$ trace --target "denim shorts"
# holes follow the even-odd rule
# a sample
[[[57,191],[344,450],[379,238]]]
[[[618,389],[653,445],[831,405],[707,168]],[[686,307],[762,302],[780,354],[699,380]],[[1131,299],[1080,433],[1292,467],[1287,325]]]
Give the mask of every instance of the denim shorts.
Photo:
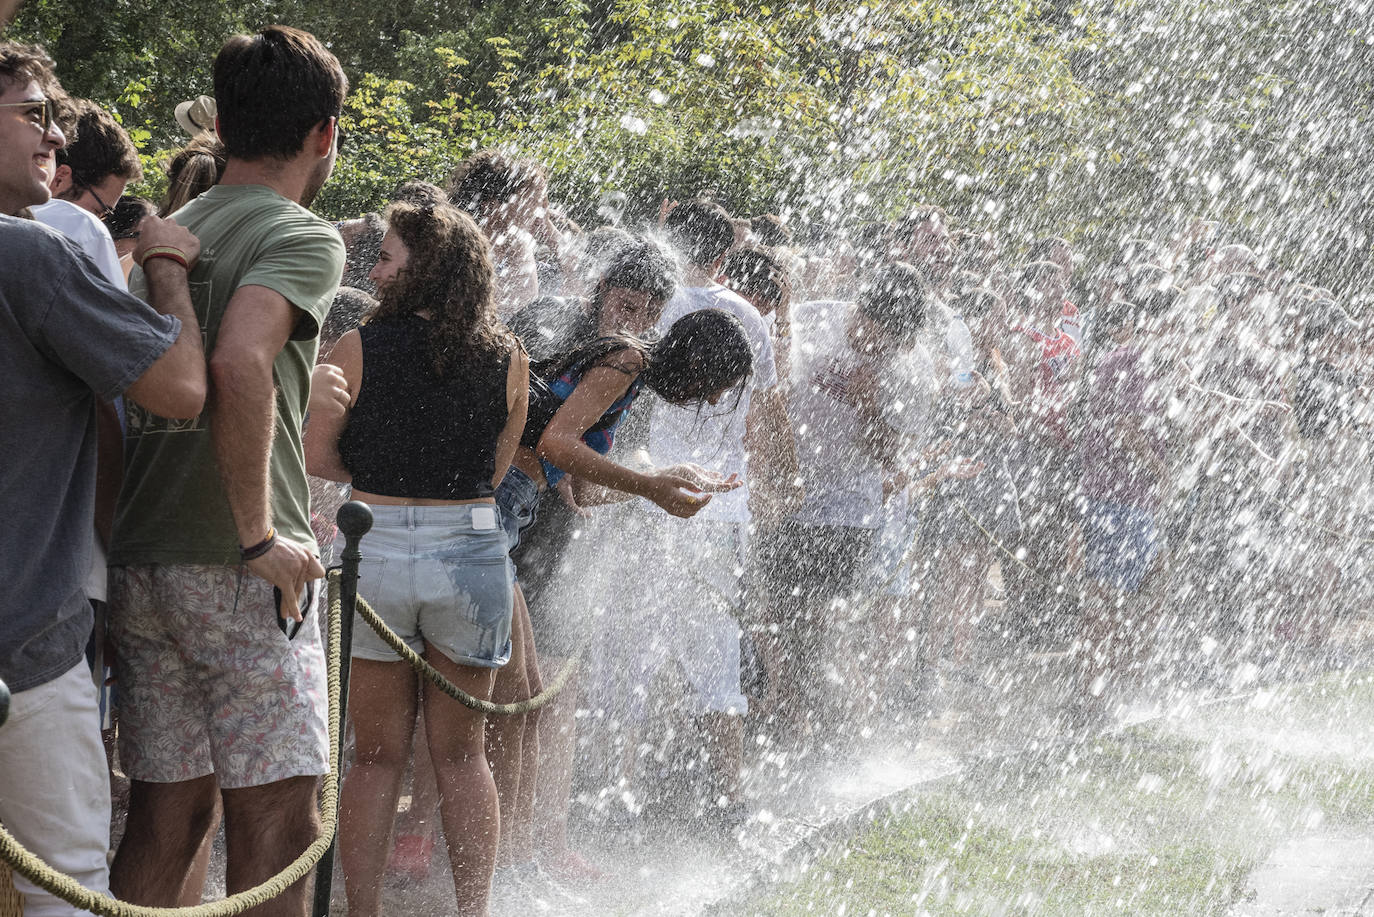
[[[509,661],[514,578],[505,536],[496,507],[489,503],[445,506],[372,506],[374,524],[361,543],[359,594],[369,602],[384,622],[418,653],[427,641],[456,664],[495,669]],[[400,657],[360,618],[355,618],[352,657],[377,661],[396,661]]]
[[[531,478],[515,466],[511,465],[496,492],[495,498],[499,511],[500,521],[505,533],[508,551],[514,551],[520,542],[520,533],[530,527],[536,521],[540,499],[540,488]]]

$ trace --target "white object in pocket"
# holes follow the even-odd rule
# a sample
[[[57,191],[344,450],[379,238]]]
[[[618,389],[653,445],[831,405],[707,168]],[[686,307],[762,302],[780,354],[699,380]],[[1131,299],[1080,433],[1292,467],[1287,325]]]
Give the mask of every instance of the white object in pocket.
[[[496,514],[494,506],[482,505],[473,507],[471,517],[474,531],[491,531],[496,529]]]

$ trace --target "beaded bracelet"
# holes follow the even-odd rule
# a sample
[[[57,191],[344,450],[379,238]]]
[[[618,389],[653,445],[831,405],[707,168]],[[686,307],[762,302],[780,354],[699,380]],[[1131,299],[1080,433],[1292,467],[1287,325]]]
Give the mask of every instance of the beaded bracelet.
[[[173,246],[153,246],[145,251],[140,266],[144,266],[148,260],[155,258],[166,258],[174,261],[184,268],[188,268],[188,260],[184,251]]]
[[[275,544],[277,534],[274,527],[270,527],[266,538],[253,546],[246,548],[240,545],[241,561],[246,562],[254,560],[267,554]]]

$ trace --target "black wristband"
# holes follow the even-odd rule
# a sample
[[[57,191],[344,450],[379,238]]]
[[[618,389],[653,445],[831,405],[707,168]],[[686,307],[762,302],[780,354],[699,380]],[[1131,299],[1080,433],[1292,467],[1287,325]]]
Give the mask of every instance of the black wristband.
[[[268,553],[274,545],[276,540],[276,533],[275,528],[269,528],[268,535],[264,540],[253,546],[246,548],[240,545],[241,560],[244,562],[252,561]]]

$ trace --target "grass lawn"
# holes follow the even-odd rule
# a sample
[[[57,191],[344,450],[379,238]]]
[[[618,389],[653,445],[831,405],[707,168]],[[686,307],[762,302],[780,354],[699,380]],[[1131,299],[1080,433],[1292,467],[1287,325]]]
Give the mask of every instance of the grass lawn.
[[[1315,684],[1272,690],[1248,702],[1210,710],[1181,721],[1165,721],[1038,760],[1017,759],[983,765],[937,793],[916,797],[911,807],[852,842],[847,850],[816,863],[796,882],[740,907],[739,914],[954,915],[1224,915],[1243,893],[1246,877],[1284,839],[1331,829],[1374,834],[1374,675],[1331,676]]]

